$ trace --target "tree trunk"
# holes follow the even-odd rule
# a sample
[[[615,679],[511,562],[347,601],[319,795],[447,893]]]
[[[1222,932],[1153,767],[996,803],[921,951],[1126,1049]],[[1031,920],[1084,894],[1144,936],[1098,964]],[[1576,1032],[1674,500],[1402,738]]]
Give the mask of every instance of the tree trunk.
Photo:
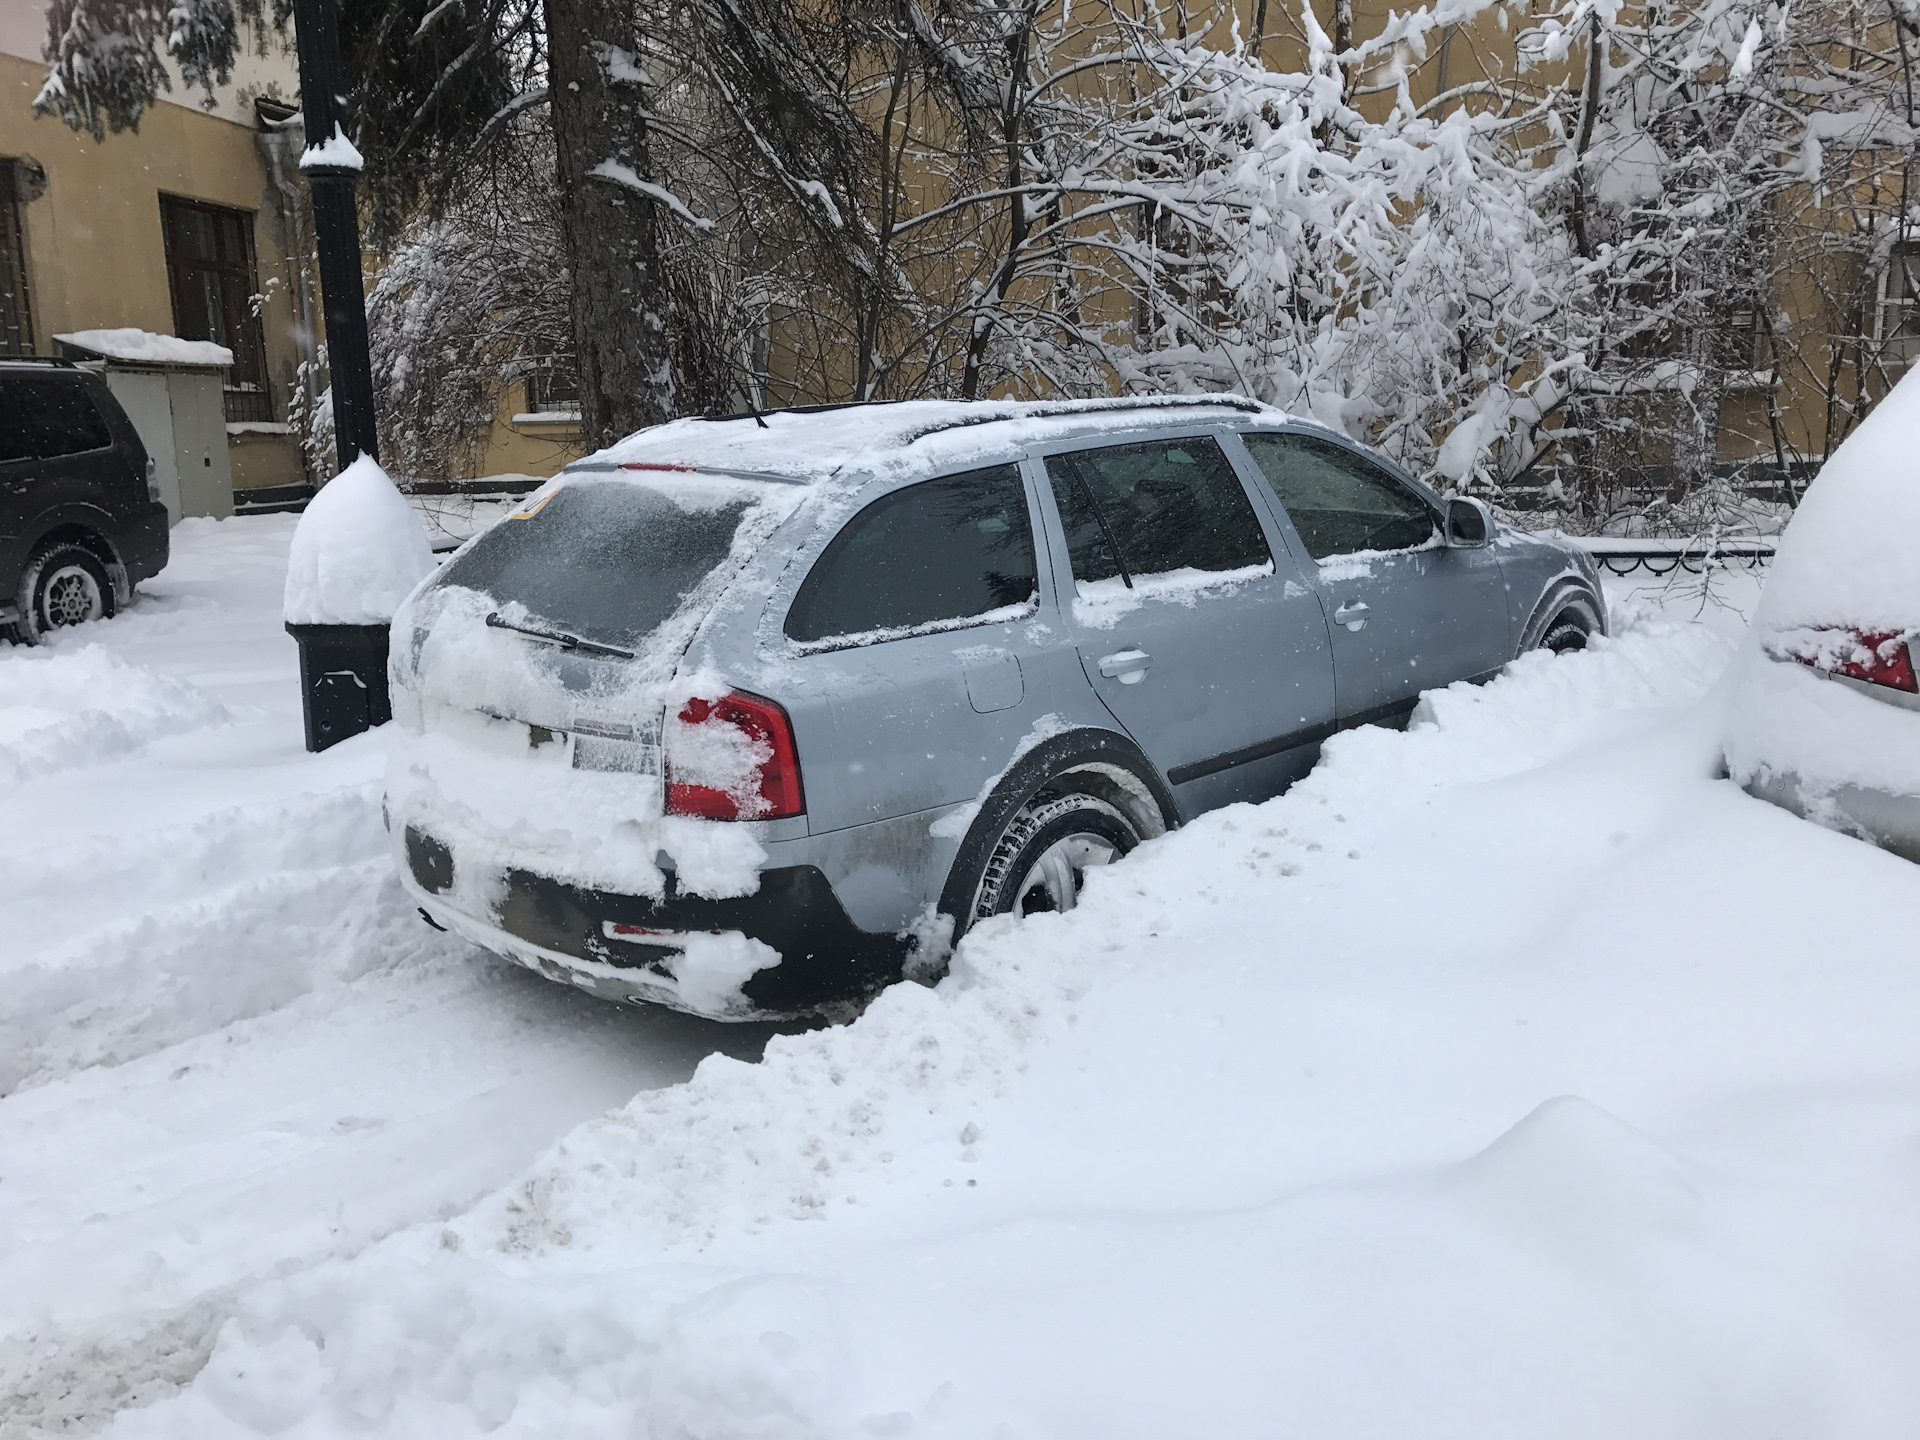
[[[630,7],[617,0],[545,0],[562,242],[570,265],[572,322],[584,438],[594,448],[672,416],[674,403],[667,293],[661,268],[655,202],[632,185],[652,183],[644,107]]]

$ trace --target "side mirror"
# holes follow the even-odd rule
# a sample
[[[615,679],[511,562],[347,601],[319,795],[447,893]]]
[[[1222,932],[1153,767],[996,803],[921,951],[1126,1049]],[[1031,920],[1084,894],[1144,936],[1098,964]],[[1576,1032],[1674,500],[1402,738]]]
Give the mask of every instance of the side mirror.
[[[1490,507],[1484,502],[1476,499],[1455,497],[1447,502],[1445,536],[1447,546],[1454,548],[1479,548],[1490,544],[1496,532],[1496,522]]]

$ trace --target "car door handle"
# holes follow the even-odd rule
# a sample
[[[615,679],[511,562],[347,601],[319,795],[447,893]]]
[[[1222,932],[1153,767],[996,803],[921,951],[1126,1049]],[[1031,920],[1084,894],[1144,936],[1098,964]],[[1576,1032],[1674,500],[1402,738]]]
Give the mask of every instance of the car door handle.
[[[1336,623],[1346,626],[1351,631],[1357,631],[1365,627],[1367,616],[1370,612],[1370,607],[1363,602],[1355,602],[1336,608],[1333,617]]]
[[[1136,649],[1130,649],[1103,656],[1097,661],[1100,675],[1109,678],[1117,678],[1123,684],[1133,684],[1143,680],[1151,662],[1149,653]]]

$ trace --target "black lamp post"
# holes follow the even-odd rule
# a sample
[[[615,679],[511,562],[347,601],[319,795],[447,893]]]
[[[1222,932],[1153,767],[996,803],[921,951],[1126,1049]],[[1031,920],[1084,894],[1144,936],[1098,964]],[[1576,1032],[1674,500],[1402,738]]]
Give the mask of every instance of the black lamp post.
[[[326,334],[338,463],[342,471],[362,454],[378,459],[372,383],[355,192],[360,169],[357,156],[328,146],[336,135],[345,138],[340,119],[344,89],[335,0],[295,0],[296,41],[307,150],[300,167],[308,182],[312,198]]]

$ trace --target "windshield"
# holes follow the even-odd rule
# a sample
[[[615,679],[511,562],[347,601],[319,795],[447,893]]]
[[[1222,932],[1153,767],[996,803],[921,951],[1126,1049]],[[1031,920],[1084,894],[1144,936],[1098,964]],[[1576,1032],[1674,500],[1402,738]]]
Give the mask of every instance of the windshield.
[[[631,481],[578,479],[563,484],[522,518],[510,517],[488,531],[445,567],[435,587],[476,590],[503,606],[517,602],[531,622],[594,641],[631,648],[676,611],[686,597],[728,556],[736,532],[751,503],[737,491],[689,501]]]

